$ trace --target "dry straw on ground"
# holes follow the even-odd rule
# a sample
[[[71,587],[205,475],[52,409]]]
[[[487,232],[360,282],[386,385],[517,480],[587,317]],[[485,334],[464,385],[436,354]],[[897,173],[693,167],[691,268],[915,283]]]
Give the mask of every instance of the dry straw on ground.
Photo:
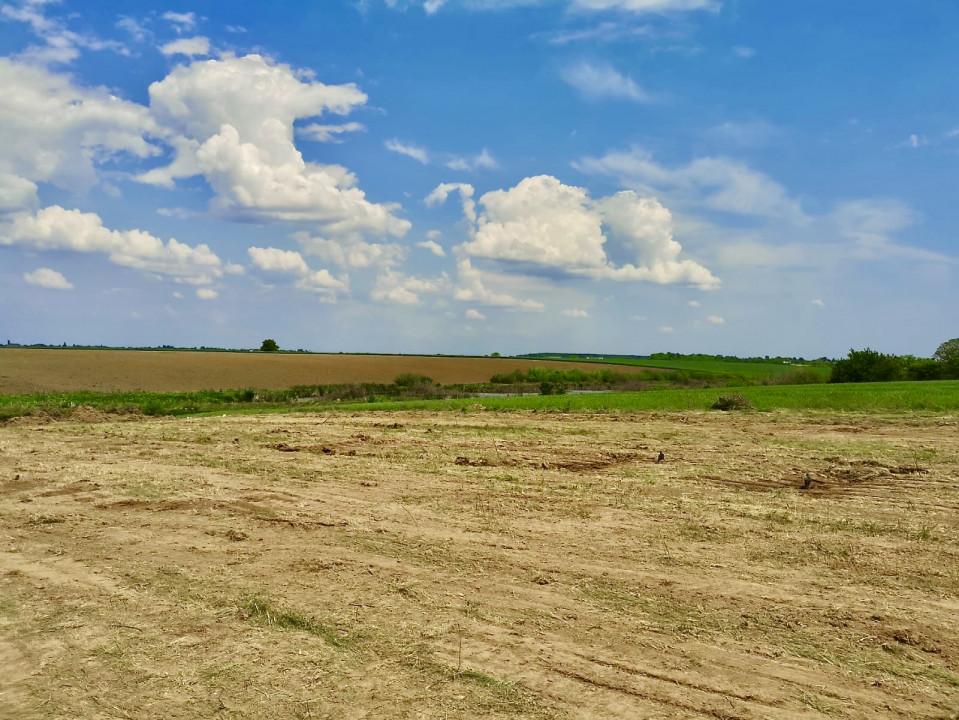
[[[955,711],[959,689],[959,526],[959,436],[955,419],[776,414],[604,415],[493,414],[471,413],[254,416],[96,423],[15,423],[0,431],[0,717],[25,718],[784,718],[945,718]],[[806,472],[816,481],[802,490]]]

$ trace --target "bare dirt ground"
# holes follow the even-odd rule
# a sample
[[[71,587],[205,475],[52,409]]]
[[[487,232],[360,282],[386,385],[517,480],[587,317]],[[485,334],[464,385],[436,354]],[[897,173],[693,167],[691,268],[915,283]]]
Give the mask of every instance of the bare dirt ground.
[[[4,718],[859,718],[954,718],[959,707],[959,431],[956,418],[781,414],[585,415],[494,413],[474,410],[442,414],[274,415],[88,423],[17,420],[0,428],[0,715]]]
[[[284,389],[297,385],[360,383],[391,383],[400,373],[424,374],[440,384],[476,383],[488,382],[492,375],[539,367],[562,369],[582,369],[593,372],[603,368],[612,368],[618,372],[633,373],[651,369],[631,366],[497,358],[470,358],[464,357],[283,354],[215,352],[0,348],[0,394],[23,394],[92,391],[108,392],[139,391],[157,392],[247,388],[266,389]]]

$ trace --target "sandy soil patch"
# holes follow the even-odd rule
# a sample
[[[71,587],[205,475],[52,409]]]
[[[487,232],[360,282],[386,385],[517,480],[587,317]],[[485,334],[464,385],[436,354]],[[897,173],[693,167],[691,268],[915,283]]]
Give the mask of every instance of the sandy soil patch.
[[[846,718],[948,718],[959,709],[959,429],[955,418],[891,418],[784,414],[596,415],[477,412],[253,416],[87,423],[17,423],[0,428],[0,713],[5,718]]]

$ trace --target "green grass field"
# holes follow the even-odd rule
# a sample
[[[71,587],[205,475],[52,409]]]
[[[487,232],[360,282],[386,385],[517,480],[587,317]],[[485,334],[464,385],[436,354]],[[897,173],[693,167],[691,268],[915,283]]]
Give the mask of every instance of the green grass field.
[[[463,398],[451,400],[411,401],[341,405],[342,409],[354,411],[365,407],[381,410],[457,410],[480,404],[490,410],[527,410],[575,412],[638,411],[682,412],[708,410],[719,395],[738,394],[748,399],[757,411],[788,410],[802,411],[819,410],[861,412],[919,412],[953,414],[959,413],[959,381],[935,381],[931,382],[916,382],[751,386],[737,388],[669,389],[617,393],[489,398]]]
[[[959,414],[959,381],[748,386],[738,388],[670,389],[594,394],[417,400],[392,400],[372,394],[362,400],[318,401],[303,389],[260,394],[247,390],[188,393],[84,393],[25,396],[0,396],[0,420],[30,414],[68,415],[74,409],[82,406],[109,413],[138,412],[147,415],[187,415],[233,412],[254,412],[400,410],[459,411],[478,405],[490,410],[503,411],[530,410],[568,412],[642,411],[681,412],[708,410],[719,395],[740,394],[749,400],[756,410],[835,411],[891,413],[913,412]]]

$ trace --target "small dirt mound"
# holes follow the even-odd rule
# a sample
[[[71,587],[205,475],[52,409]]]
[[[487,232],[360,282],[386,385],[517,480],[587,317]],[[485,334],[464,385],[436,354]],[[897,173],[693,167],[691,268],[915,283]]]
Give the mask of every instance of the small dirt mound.
[[[737,410],[751,410],[755,409],[753,405],[747,398],[740,394],[724,394],[717,397],[710,407],[714,410],[728,411]]]

